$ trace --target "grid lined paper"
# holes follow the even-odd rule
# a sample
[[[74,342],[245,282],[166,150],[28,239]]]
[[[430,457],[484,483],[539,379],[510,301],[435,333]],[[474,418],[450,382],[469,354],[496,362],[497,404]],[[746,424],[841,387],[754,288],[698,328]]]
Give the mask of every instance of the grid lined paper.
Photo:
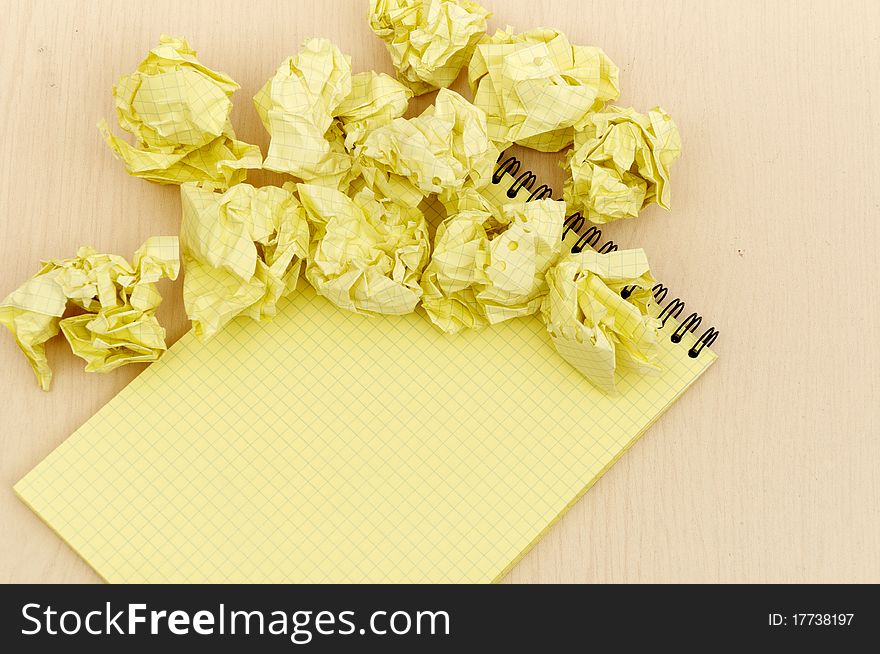
[[[478,332],[444,335],[423,315],[369,317],[341,311],[301,281],[299,290],[279,305],[279,315],[269,324],[239,318],[206,345],[187,334],[15,486],[15,492],[108,582],[489,582],[498,580],[716,358],[707,348],[694,360],[686,353],[695,341],[689,333],[676,345],[669,338],[677,326],[671,319],[663,330],[660,377],[623,377],[619,396],[603,395],[557,354],[539,316],[511,320]]]

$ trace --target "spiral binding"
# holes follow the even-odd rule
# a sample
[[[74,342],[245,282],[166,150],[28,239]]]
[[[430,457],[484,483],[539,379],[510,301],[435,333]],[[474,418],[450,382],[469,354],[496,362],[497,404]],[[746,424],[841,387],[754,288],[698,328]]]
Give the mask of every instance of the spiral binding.
[[[506,156],[502,152],[497,159],[497,166],[492,178],[493,184],[500,184],[507,174],[515,178],[506,193],[509,198],[515,199],[523,188],[529,190],[530,194],[526,201],[553,197],[553,189],[544,183],[533,189],[538,180],[536,175],[530,170],[519,171],[522,167],[521,162],[514,156]],[[576,253],[588,246],[602,253],[617,251],[619,246],[609,239],[600,246],[602,239],[602,230],[592,224],[582,232],[587,222],[581,212],[575,212],[566,218],[563,239],[572,231],[580,236],[571,249]],[[681,343],[686,332],[696,333],[703,321],[703,317],[694,311],[681,321],[686,305],[680,298],[674,297],[662,309],[659,317],[664,326],[670,317],[680,321],[677,328],[670,338],[673,343]],[[694,344],[687,352],[691,358],[697,358],[704,348],[711,347],[717,339],[720,332],[711,326],[699,336]],[[652,290],[655,300],[662,305],[669,294],[669,289],[661,283],[657,283]],[[620,294],[626,299],[632,293],[633,287],[625,287]]]

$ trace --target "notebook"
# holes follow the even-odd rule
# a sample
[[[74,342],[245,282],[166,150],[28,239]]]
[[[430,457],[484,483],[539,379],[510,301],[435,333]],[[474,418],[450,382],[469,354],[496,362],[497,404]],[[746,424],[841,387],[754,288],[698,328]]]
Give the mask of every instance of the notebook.
[[[654,294],[665,303],[660,377],[623,377],[619,396],[603,395],[557,354],[539,317],[520,318],[476,332],[445,336],[423,315],[369,317],[343,312],[302,282],[271,323],[238,319],[206,345],[188,333],[17,484],[16,494],[108,582],[491,582],[499,580],[647,429],[717,359],[709,347],[718,335],[714,328],[699,330],[700,315],[684,315],[684,304],[659,284]],[[500,203],[552,194],[510,156],[499,163],[492,192]],[[567,220],[566,245],[615,248],[576,214]]]

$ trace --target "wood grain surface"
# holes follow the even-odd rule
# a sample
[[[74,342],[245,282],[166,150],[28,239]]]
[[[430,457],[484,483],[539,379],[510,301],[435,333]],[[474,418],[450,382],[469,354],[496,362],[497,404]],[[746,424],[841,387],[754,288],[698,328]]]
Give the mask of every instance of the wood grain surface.
[[[721,359],[507,576],[510,582],[879,582],[880,578],[880,324],[877,295],[880,242],[880,3],[684,1],[486,0],[494,27],[561,27],[574,43],[600,45],[621,68],[622,104],[645,110],[658,103],[675,117],[684,138],[684,156],[673,169],[673,211],[649,210],[635,222],[611,225],[605,232],[623,245],[645,247],[656,275],[722,331],[715,348]],[[177,190],[128,177],[99,137],[95,124],[102,117],[112,118],[111,87],[119,76],[133,69],[162,32],[187,36],[205,63],[228,73],[241,84],[232,120],[240,137],[266,148],[267,138],[249,99],[305,37],[326,36],[352,55],[354,69],[392,71],[384,46],[366,27],[366,1],[20,1],[4,0],[0,36],[0,297],[34,273],[41,258],[71,256],[82,243],[127,256],[149,235],[177,233],[180,209]],[[12,495],[11,486],[142,370],[134,365],[107,375],[87,374],[59,337],[48,349],[55,376],[52,392],[42,393],[9,333],[0,333],[0,582],[98,582],[98,576]],[[173,342],[187,329],[179,282],[164,285],[160,316]],[[557,156],[523,154],[540,176],[562,188]]]

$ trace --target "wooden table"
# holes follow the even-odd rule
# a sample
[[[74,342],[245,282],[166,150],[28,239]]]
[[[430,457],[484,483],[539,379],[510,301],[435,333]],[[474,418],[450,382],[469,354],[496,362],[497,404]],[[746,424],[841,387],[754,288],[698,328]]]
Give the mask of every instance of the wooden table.
[[[877,295],[880,240],[880,87],[880,2],[776,2],[484,1],[495,10],[492,26],[557,26],[576,43],[600,45],[621,68],[622,103],[645,110],[658,102],[674,116],[683,134],[685,155],[673,170],[673,212],[649,210],[638,221],[611,225],[606,232],[622,244],[645,247],[658,277],[720,329],[719,362],[564,518],[508,576],[511,582],[880,582],[880,318]],[[40,258],[71,256],[82,243],[127,256],[149,235],[177,233],[180,209],[177,190],[128,177],[103,143],[94,125],[101,116],[112,118],[111,86],[120,75],[132,70],[162,32],[186,35],[208,65],[227,72],[241,84],[232,120],[241,138],[266,148],[267,139],[249,98],[306,36],[325,35],[351,54],[355,69],[392,70],[383,45],[366,27],[366,2],[117,0],[64,2],[6,2],[0,33],[0,297],[36,271]],[[41,393],[23,356],[5,330],[0,337],[0,392],[4,405],[0,449],[0,582],[96,582],[98,577],[14,496],[10,487],[142,370],[132,366],[107,375],[87,374],[59,337],[48,350],[56,375],[52,392]],[[160,316],[173,341],[187,329],[179,282],[165,285]],[[525,153],[532,168],[561,189],[556,157]]]

